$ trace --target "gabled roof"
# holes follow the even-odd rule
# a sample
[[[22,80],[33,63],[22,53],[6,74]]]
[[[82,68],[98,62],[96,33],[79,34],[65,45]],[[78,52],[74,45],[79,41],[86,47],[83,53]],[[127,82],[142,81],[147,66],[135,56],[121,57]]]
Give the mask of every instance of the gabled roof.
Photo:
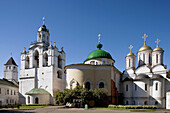
[[[16,65],[17,67],[17,65],[12,57],[10,57],[10,58],[5,65]]]
[[[44,89],[40,88],[34,88],[24,94],[29,95],[43,94],[51,94],[49,92]]]
[[[17,87],[18,89],[18,86],[13,83],[14,82],[9,81],[6,79],[0,79],[0,84],[5,85],[12,86],[13,87]]]

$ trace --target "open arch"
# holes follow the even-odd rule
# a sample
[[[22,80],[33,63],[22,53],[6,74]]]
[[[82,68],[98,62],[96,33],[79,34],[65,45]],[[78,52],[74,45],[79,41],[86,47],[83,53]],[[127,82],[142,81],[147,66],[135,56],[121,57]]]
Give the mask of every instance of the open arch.
[[[70,89],[74,89],[75,87],[79,85],[79,84],[76,80],[72,79],[70,82]]]
[[[60,54],[58,57],[58,68],[62,68],[62,60]]]
[[[63,79],[62,78],[62,71],[57,71],[57,78]]]
[[[90,82],[86,82],[85,84],[85,88],[89,90],[91,89],[91,83]]]
[[[35,99],[35,104],[39,104],[39,98],[37,96]]]
[[[28,96],[28,104],[30,104],[30,96]]]
[[[105,87],[104,82],[100,82],[99,84],[99,88],[104,88]]]
[[[26,58],[25,64],[25,68],[28,69],[29,67],[29,65],[30,61],[28,55]]]
[[[33,55],[34,56],[34,60],[33,65],[34,63],[34,68],[38,68],[39,66],[39,52],[36,50]]]
[[[46,52],[43,56],[43,65],[44,67],[48,66],[48,54]]]

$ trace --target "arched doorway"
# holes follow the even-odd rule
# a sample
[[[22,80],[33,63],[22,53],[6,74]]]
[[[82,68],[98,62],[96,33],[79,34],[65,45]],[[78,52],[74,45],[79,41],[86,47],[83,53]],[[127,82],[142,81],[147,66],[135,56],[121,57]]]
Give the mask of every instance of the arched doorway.
[[[85,84],[85,88],[89,90],[91,89],[91,85],[90,82],[86,82]]]
[[[104,88],[104,83],[102,82],[99,83],[99,88]]]
[[[39,104],[39,100],[37,96],[35,99],[35,104]]]

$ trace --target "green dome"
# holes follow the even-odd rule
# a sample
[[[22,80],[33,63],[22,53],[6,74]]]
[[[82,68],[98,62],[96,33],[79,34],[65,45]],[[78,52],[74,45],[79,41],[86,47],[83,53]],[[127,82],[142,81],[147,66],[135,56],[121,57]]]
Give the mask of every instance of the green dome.
[[[98,50],[93,51],[90,53],[85,61],[90,60],[88,59],[101,58],[105,58],[112,59],[113,60],[111,55],[107,52],[103,50],[101,50],[102,46],[103,45],[99,43],[98,45],[97,43],[97,46]]]

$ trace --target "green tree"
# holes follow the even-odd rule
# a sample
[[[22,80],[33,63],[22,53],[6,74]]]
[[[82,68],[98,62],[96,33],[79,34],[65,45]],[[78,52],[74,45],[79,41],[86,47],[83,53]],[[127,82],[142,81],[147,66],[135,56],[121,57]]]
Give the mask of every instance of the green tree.
[[[168,70],[167,75],[168,78],[170,78],[170,70]]]

